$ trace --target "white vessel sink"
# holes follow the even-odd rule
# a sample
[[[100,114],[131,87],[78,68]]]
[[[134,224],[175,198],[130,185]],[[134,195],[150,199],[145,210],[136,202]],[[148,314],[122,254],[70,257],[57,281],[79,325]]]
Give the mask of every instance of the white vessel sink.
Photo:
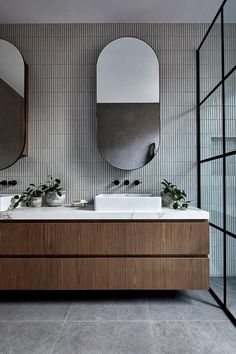
[[[107,211],[105,212],[111,211],[134,212],[138,211],[145,212],[161,212],[161,196],[155,196],[151,194],[101,194],[96,196],[94,201],[95,211]]]
[[[0,194],[0,211],[6,211],[9,207],[11,204],[11,200],[14,196],[15,195],[4,194]]]

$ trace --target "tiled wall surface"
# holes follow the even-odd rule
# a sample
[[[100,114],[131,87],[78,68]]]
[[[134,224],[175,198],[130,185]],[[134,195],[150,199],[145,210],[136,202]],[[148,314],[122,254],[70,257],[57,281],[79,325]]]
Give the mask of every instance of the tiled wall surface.
[[[9,192],[22,191],[31,182],[40,183],[46,180],[48,172],[60,177],[67,192],[67,202],[77,197],[81,197],[91,200],[97,193],[112,192],[160,192],[160,181],[165,178],[179,185],[187,191],[190,199],[196,204],[196,179],[197,175],[196,162],[196,76],[195,51],[207,29],[208,24],[70,24],[36,25],[0,25],[0,37],[13,43],[22,53],[29,67],[29,156],[20,160],[9,168],[0,172],[0,178],[18,179],[18,184],[14,190],[8,189]],[[121,171],[110,166],[103,160],[98,151],[96,141],[96,60],[103,47],[112,40],[122,36],[135,36],[148,42],[156,51],[160,64],[161,143],[157,156],[144,168],[134,171]],[[112,187],[111,182],[117,178],[122,181],[127,178],[131,180],[140,179],[143,183],[137,187]],[[2,188],[0,193],[7,191]]]

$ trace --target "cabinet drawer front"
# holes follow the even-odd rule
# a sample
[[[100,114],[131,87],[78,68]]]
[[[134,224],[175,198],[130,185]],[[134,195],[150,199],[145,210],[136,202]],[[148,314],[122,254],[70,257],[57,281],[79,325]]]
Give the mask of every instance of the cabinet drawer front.
[[[45,252],[45,245],[44,224],[38,223],[27,222],[19,223],[8,223],[0,222],[0,255],[36,255],[38,254],[43,255]]]
[[[76,223],[51,223],[46,224],[46,254],[62,254],[66,255],[70,254],[79,255],[205,255],[209,254],[208,222],[161,222],[126,222]]]
[[[131,289],[150,289],[170,290],[193,289],[209,289],[209,262],[208,258],[127,258],[126,263],[126,281]]]
[[[120,289],[125,288],[125,262],[114,258],[2,258],[0,261],[0,290],[79,290]]]
[[[130,255],[134,256],[149,255],[207,255],[209,251],[208,222],[163,222],[159,221],[155,222],[145,222],[140,222],[52,222],[36,223],[32,222],[18,223],[0,223],[0,255],[80,255],[87,256],[91,255],[124,256]]]
[[[4,258],[0,259],[0,290],[85,290],[138,289],[167,289],[171,290],[186,289],[208,289],[208,258],[204,259],[194,258],[190,259],[176,258],[99,258]]]

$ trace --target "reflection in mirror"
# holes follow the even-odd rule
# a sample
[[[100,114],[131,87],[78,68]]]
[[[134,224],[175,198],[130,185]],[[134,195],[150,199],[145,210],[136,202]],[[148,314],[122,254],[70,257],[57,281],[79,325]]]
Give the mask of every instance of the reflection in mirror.
[[[125,37],[114,40],[105,47],[98,58],[97,67],[97,133],[98,147],[101,154],[106,161],[113,166],[120,169],[129,170],[140,168],[144,166],[152,160],[156,154],[159,146],[160,122],[159,91],[159,63],[156,55],[152,48],[145,42],[137,38]]]
[[[25,124],[26,126],[25,117],[25,64],[22,56],[16,47],[7,41],[1,39],[0,42],[0,119],[0,169],[5,169],[14,163],[21,155],[23,151],[25,142]]]

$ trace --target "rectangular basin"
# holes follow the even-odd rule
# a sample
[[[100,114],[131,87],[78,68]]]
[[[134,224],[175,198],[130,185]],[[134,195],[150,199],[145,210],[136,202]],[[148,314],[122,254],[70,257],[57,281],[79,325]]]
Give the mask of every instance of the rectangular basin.
[[[96,196],[95,195],[94,203],[95,211],[105,211],[107,212],[112,211],[116,212],[120,211],[125,212],[134,212],[138,211],[143,212],[161,212],[161,197],[150,194],[101,194]]]
[[[0,194],[0,211],[6,211],[9,207],[11,204],[11,200],[14,196],[15,195],[4,194]]]

